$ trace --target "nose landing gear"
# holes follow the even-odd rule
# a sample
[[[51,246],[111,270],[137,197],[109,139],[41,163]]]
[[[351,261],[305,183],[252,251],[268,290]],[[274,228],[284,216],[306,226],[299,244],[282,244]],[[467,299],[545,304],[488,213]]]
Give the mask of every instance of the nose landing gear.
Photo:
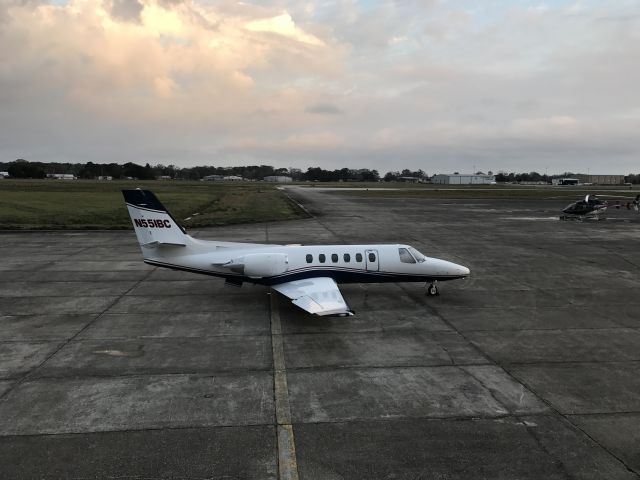
[[[426,295],[429,296],[435,296],[439,295],[439,292],[435,282],[433,283],[432,283],[427,286]]]

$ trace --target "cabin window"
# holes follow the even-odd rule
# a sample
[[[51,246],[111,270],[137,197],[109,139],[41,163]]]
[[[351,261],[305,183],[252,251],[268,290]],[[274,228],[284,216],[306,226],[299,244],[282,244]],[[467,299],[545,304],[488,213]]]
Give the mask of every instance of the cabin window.
[[[368,258],[369,262],[374,262],[376,261],[376,257],[374,253],[370,252],[368,255]]]
[[[313,255],[309,254],[307,254],[306,257],[306,262],[308,263],[312,263],[313,261]]]
[[[361,253],[357,253],[355,256],[356,262],[361,262],[363,261],[363,257]]]
[[[416,263],[416,261],[409,251],[405,248],[399,248],[399,254],[401,262],[406,263]]]
[[[339,259],[339,258],[338,254],[335,254],[335,253],[331,255],[331,258],[333,263],[337,263]]]
[[[348,263],[349,261],[350,263],[350,254],[346,253],[343,256],[344,262]]]
[[[321,263],[325,263],[326,259],[326,258],[325,254],[319,254],[319,262]]]

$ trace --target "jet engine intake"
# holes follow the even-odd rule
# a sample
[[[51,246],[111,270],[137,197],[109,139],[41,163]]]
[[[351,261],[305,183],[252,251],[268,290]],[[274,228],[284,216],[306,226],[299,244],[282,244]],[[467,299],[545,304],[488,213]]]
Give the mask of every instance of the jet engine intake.
[[[279,253],[257,253],[255,254],[249,254],[233,260],[229,266],[233,270],[243,274],[251,278],[261,278],[268,277],[284,273],[288,270],[288,255]]]

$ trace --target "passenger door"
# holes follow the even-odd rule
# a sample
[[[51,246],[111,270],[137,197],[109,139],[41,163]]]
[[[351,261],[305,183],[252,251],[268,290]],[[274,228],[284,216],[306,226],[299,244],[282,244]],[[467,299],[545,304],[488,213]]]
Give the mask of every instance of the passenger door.
[[[366,250],[365,255],[366,271],[379,271],[379,265],[378,250]]]

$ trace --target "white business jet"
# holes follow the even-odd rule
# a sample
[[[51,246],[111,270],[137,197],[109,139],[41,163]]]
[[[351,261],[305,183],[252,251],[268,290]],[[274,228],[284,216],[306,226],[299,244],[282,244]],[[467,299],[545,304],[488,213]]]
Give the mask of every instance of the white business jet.
[[[471,274],[468,268],[448,261],[427,257],[409,245],[277,245],[198,240],[188,235],[150,190],[122,190],[146,264],[225,278],[227,284],[239,286],[244,282],[266,285],[287,297],[297,306],[310,313],[321,316],[353,316],[336,283],[428,282],[427,295],[438,295],[436,282],[464,278]]]

